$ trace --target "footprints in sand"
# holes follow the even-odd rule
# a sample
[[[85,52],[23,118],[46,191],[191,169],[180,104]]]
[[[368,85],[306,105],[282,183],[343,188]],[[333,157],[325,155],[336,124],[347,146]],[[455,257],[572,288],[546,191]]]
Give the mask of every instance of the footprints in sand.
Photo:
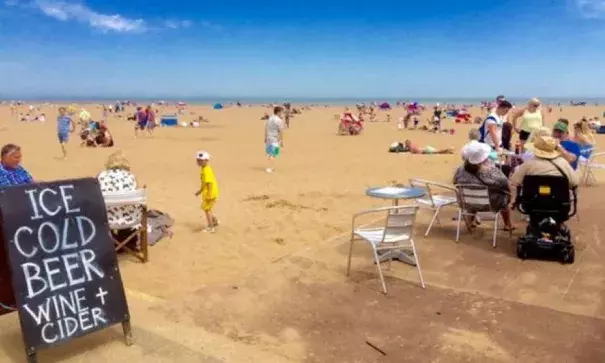
[[[249,196],[243,199],[244,202],[257,201],[265,201],[270,199],[271,198],[267,195],[266,195],[262,194],[264,195],[260,195],[254,196],[256,195],[250,196]]]
[[[265,202],[265,209],[285,209],[293,211],[309,210],[313,210],[319,212],[323,212],[328,211],[328,208],[323,207],[317,208],[306,206],[301,204],[293,203],[287,200],[283,199],[272,199],[269,195],[264,194],[260,195],[252,195],[247,197],[242,200],[245,202]]]
[[[307,211],[312,213],[321,212],[326,212],[330,209],[323,207],[317,208],[292,202],[288,200],[265,194],[260,194],[256,195],[250,195],[241,200],[244,202],[254,204],[249,212],[262,215],[266,214],[253,209],[257,206],[267,210],[271,210],[271,217],[267,217],[257,222],[253,223],[251,227],[257,230],[262,229],[269,230],[265,233],[268,237],[268,240],[279,246],[284,246],[288,243],[282,236],[290,230],[287,228],[294,228],[293,234],[299,233],[293,222],[294,218],[307,218],[310,216],[303,214],[298,214]],[[311,217],[321,219],[323,215],[319,214]],[[272,221],[271,227],[266,224],[268,218]],[[274,216],[277,211],[278,215]]]
[[[512,358],[505,350],[494,342],[486,333],[451,328],[441,336],[441,349],[446,352],[468,357],[468,361],[510,362]]]

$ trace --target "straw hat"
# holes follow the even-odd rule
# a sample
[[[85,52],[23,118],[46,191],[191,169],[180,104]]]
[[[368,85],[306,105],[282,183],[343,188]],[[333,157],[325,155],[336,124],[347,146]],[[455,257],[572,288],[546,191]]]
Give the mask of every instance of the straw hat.
[[[130,171],[130,164],[126,158],[122,151],[117,151],[109,155],[106,165],[106,169],[120,169]]]
[[[537,135],[533,141],[531,148],[534,155],[540,158],[547,159],[554,159],[562,155],[558,149],[558,141],[551,136],[547,136]]]

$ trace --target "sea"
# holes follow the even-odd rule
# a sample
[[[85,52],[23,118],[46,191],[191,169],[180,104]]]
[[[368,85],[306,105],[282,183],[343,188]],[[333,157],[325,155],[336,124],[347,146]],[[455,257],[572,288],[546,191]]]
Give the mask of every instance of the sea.
[[[203,105],[226,104],[234,104],[238,102],[245,105],[281,104],[287,102],[297,105],[330,105],[335,106],[342,105],[369,104],[373,102],[394,104],[398,102],[416,102],[426,105],[444,104],[463,105],[478,105],[485,101],[489,102],[494,101],[495,96],[466,98],[438,97],[401,97],[397,98],[389,97],[324,98],[280,97],[226,97],[222,96],[214,97],[184,97],[180,98],[172,97],[150,97],[140,98],[134,97],[130,98],[120,97],[84,97],[74,96],[72,97],[28,97],[18,98],[0,97],[0,102],[19,101],[23,103],[88,103],[111,104],[119,100],[126,100],[141,104],[156,103],[163,101],[169,104],[180,102]],[[573,102],[586,102],[587,106],[598,105],[605,105],[605,97],[545,97],[540,100],[545,104],[554,104],[569,105]],[[514,104],[524,104],[532,97],[512,97],[507,99]]]

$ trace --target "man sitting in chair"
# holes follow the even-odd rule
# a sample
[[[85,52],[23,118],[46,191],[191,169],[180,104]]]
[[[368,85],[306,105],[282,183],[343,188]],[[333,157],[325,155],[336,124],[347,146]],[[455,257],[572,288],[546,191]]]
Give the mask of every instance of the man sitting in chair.
[[[517,168],[510,181],[511,187],[511,195],[515,196],[517,187],[522,185],[525,175],[554,176],[565,176],[569,183],[570,189],[579,185],[579,177],[566,159],[562,157],[562,147],[554,137],[538,135],[534,139],[533,144],[526,144],[527,148],[531,149],[533,156]],[[515,201],[514,197],[510,200]]]

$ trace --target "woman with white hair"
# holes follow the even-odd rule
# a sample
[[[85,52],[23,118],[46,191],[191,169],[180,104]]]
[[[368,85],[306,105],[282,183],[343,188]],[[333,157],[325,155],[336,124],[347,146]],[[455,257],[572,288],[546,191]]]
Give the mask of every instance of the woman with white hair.
[[[462,151],[464,162],[463,166],[459,167],[456,172],[453,179],[454,185],[459,184],[472,184],[485,186],[489,189],[490,211],[499,211],[505,224],[505,230],[512,230],[513,228],[510,217],[509,202],[509,184],[507,178],[500,168],[496,167],[490,159],[490,155],[492,151],[491,147],[486,144],[477,142],[471,142],[466,145]],[[477,220],[467,220],[467,225],[474,226]],[[485,210],[476,210],[473,212],[480,212]]]
[[[522,148],[524,146],[532,132],[544,125],[545,117],[540,107],[541,103],[538,98],[531,98],[526,107],[513,111],[509,120],[512,124],[514,129],[519,134],[519,138]],[[517,120],[521,118],[521,123],[519,127],[517,124]]]
[[[124,155],[120,150],[111,154],[106,162],[105,169],[98,175],[98,179],[102,193],[132,191],[137,190],[137,180],[135,176],[131,171],[130,164]],[[125,224],[134,222],[140,220],[141,214],[140,207],[128,206],[121,206],[109,207],[107,210],[108,219],[110,224]]]

